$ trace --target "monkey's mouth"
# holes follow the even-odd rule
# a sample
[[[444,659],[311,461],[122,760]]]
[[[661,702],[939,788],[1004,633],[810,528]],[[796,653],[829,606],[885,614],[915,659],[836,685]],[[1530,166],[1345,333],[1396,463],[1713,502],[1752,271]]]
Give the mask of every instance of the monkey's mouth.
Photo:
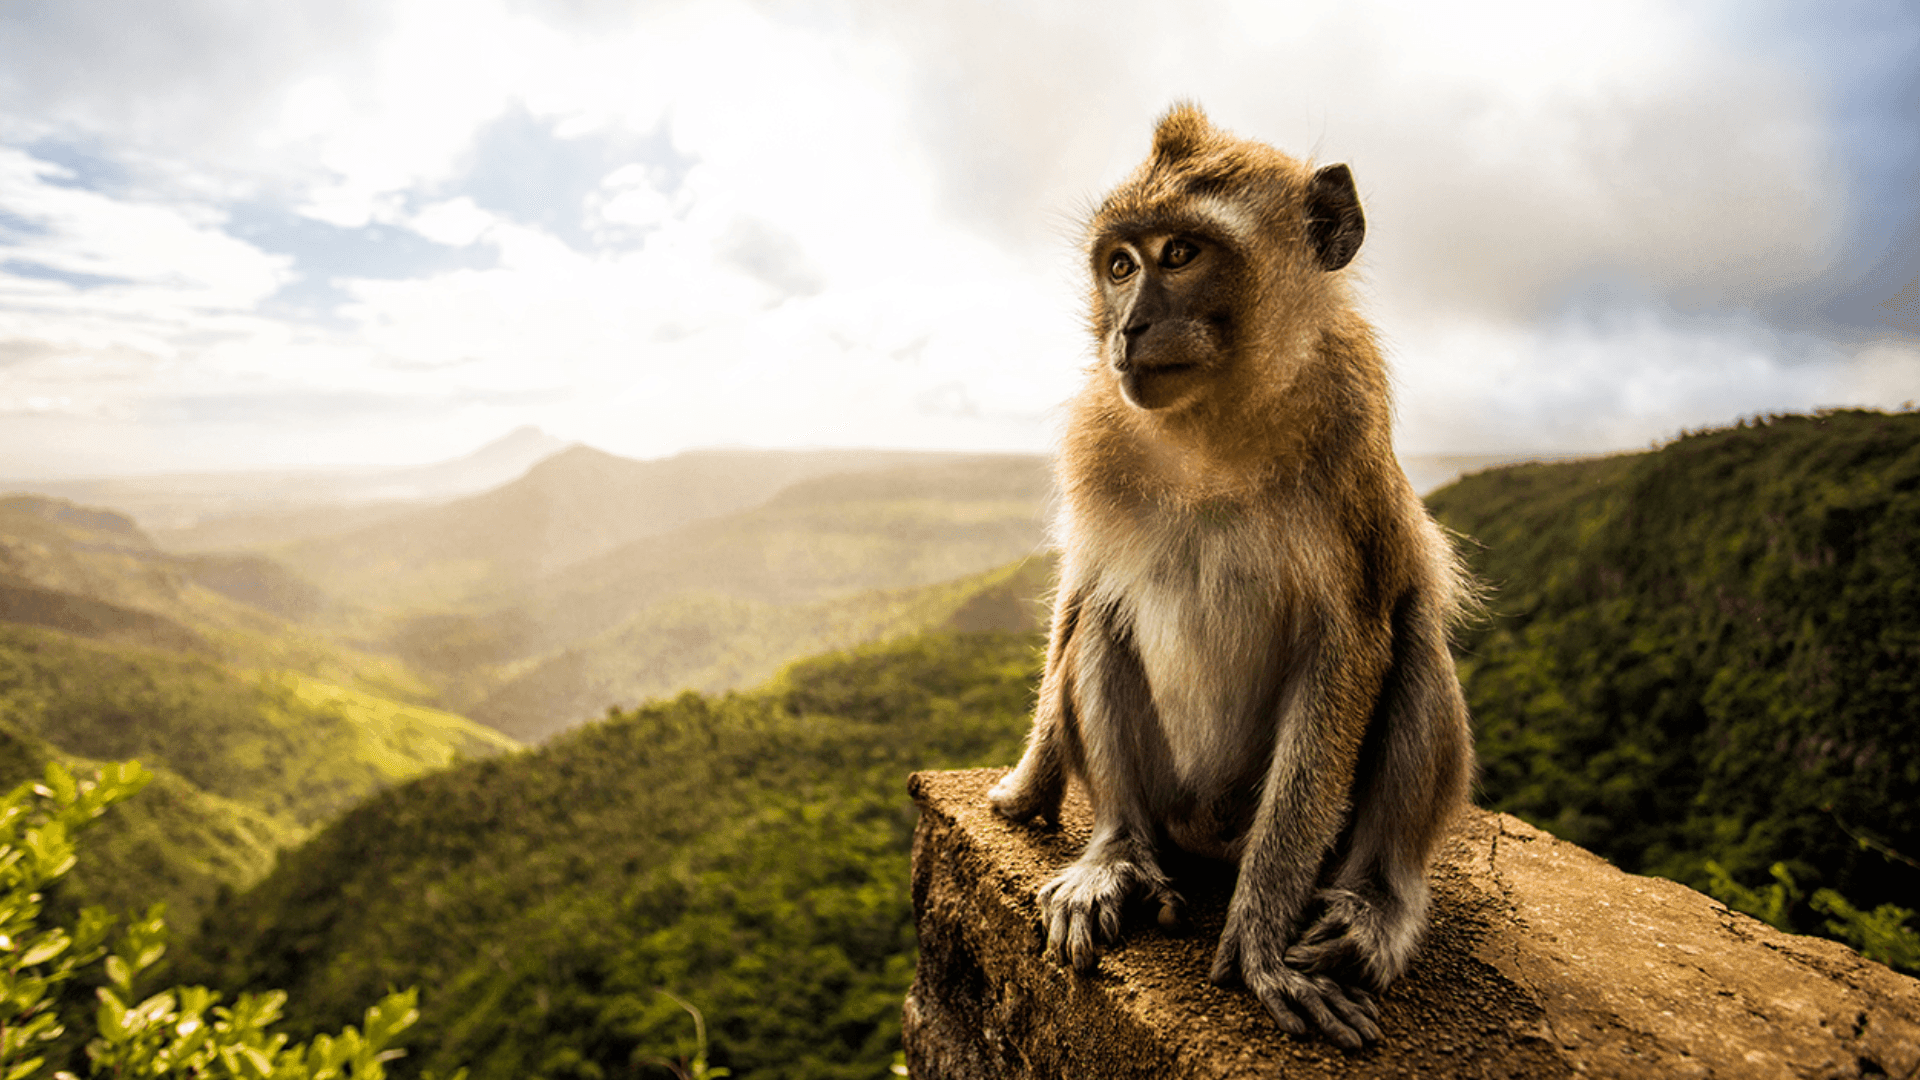
[[[1137,407],[1150,410],[1160,409],[1176,403],[1183,395],[1184,376],[1198,371],[1201,365],[1194,363],[1174,363],[1145,367],[1131,367],[1119,371],[1122,391],[1127,400]]]

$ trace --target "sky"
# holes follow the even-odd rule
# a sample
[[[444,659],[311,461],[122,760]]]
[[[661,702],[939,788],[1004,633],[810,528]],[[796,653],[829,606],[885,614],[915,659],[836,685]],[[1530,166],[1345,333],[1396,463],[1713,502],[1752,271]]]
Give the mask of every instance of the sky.
[[[1920,7],[1907,3],[1291,3],[1262,0],[1088,3],[888,0],[274,0],[0,0],[0,480],[429,461],[455,457],[524,424],[634,458],[714,445],[1045,450],[1090,359],[1079,222],[1146,153],[1154,119],[1176,100],[1197,101],[1220,126],[1316,161],[1352,165],[1369,219],[1356,290],[1389,350],[1402,454],[1578,454],[1637,448],[1755,414],[1840,406],[1895,408],[1920,397]]]

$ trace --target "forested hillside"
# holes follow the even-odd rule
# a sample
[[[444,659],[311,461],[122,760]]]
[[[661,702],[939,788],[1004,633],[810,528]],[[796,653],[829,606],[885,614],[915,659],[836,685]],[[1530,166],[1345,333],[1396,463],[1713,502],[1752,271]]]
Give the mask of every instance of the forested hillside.
[[[472,715],[523,741],[535,742],[620,702],[641,702],[689,690],[710,694],[763,682],[794,658],[891,638],[947,623],[966,630],[1035,630],[1044,625],[1047,611],[1041,599],[1050,587],[1052,560],[1036,556],[982,575],[916,588],[867,590],[832,599],[789,605],[709,593],[682,595],[644,607],[612,630],[567,647],[527,667],[470,709]]]
[[[261,885],[218,902],[167,977],[290,991],[296,1035],[337,1028],[390,988],[421,987],[424,1014],[406,1070],[473,1065],[475,1077],[666,1076],[639,1063],[685,1052],[690,1023],[663,987],[706,1010],[714,1060],[744,1077],[873,1077],[891,1061],[914,949],[907,886],[912,810],[902,786],[910,770],[1014,761],[1038,672],[1042,559],[936,587],[880,592],[849,587],[861,572],[939,565],[975,535],[987,551],[1030,502],[1017,475],[987,471],[954,488],[972,495],[937,511],[908,475],[819,478],[740,516],[740,537],[684,526],[687,544],[578,562],[526,631],[572,617],[598,628],[508,681],[533,711],[547,694],[577,709],[598,693],[655,692],[642,680],[738,679],[827,634],[913,635],[801,662],[752,693],[680,694],[555,737],[538,751],[463,763],[370,796],[288,853]],[[1430,498],[1491,590],[1489,615],[1462,633],[1461,670],[1479,734],[1481,803],[1516,812],[1635,871],[1663,874],[1732,898],[1790,878],[1771,917],[1811,932],[1831,932],[1813,890],[1830,887],[1862,908],[1913,902],[1920,759],[1920,414],[1843,413],[1770,419],[1684,437],[1657,452],[1470,475]],[[190,841],[202,856],[258,867],[287,821],[319,821],[345,794],[328,770],[287,770],[272,748],[351,738],[352,691],[316,678],[238,681],[206,652],[231,636],[186,606],[162,616],[199,639],[158,653],[154,626],[104,610],[75,609],[107,628],[80,642],[72,629],[15,628],[2,640],[0,765],[21,771],[48,755],[142,756],[165,763],[152,809],[117,839],[123,853]],[[673,557],[740,569],[743,595],[650,593],[649,576]],[[289,801],[225,838],[196,835],[224,797],[251,808],[274,792]],[[932,548],[870,546],[858,559],[831,537],[902,520]],[[569,606],[616,590],[653,598],[622,622]],[[124,700],[163,720],[148,730],[86,720]],[[432,641],[485,646],[484,619],[444,623]],[[334,749],[317,760],[354,762],[367,789],[383,784],[354,753]],[[364,731],[399,731],[400,714],[365,713]],[[777,585],[782,604],[751,596],[758,574]],[[85,520],[114,554],[114,522]],[[656,658],[643,673],[618,671],[635,654]],[[195,747],[255,747],[234,757]],[[547,663],[576,666],[545,682]],[[279,709],[291,725],[259,727]]]
[[[916,816],[903,788],[910,770],[1010,762],[1018,756],[1040,658],[1037,634],[939,632],[798,664],[761,692],[713,698],[687,694],[575,730],[530,753],[465,765],[374,796],[289,855],[262,885],[213,912],[185,978],[288,989],[294,1030],[333,1028],[391,987],[421,986],[423,1015],[408,1070],[471,1064],[474,1077],[505,1080],[636,1075],[635,1061],[677,1057],[688,1047],[689,1019],[657,986],[693,1000],[705,1011],[716,1063],[743,1077],[868,1078],[885,1075],[898,1043],[901,1001],[913,971],[908,845]]]
[[[163,899],[188,918],[221,887],[245,887],[266,871],[276,850],[303,837],[310,827],[382,787],[452,762],[514,748],[514,741],[471,721],[417,704],[424,689],[402,666],[328,642],[297,621],[312,608],[312,587],[283,567],[258,556],[177,556],[160,551],[125,516],[43,497],[17,496],[0,501],[0,785],[38,776],[49,759],[76,765],[137,757],[155,770],[158,779],[148,795],[101,828],[98,852],[65,888],[62,901],[133,908]]]
[[[1465,635],[1461,670],[1478,732],[1483,803],[1515,812],[1632,870],[1710,886],[1709,859],[1747,888],[1770,884],[1769,866],[1783,862],[1802,892],[1831,887],[1858,905],[1915,905],[1920,879],[1910,858],[1920,855],[1920,413],[1836,412],[1765,419],[1684,437],[1656,452],[1585,462],[1517,466],[1471,476],[1429,497],[1439,519],[1475,541],[1466,549],[1477,573],[1492,588],[1491,617]],[[1802,930],[1824,929],[1803,901],[1789,917]]]
[[[634,522],[679,523],[611,546],[530,581],[467,597],[452,606],[393,610],[385,647],[445,687],[439,704],[530,742],[606,712],[689,687],[712,691],[750,686],[794,658],[926,625],[912,591],[984,572],[1041,551],[1050,478],[1043,459],[1030,455],[847,455],[855,471],[807,476],[752,507],[707,517],[671,500],[652,517],[643,503],[619,511]],[[768,466],[753,485],[727,472],[739,489],[761,491],[767,479],[841,460],[833,455],[768,455],[750,458]],[[667,462],[642,463],[600,455],[583,461],[658,485]],[[539,528],[516,525],[522,559],[543,559]],[[696,479],[731,459],[721,455],[685,455]],[[510,493],[516,485],[465,503],[465,514]],[[405,583],[368,594],[387,599],[409,595]],[[452,559],[431,564],[456,577],[468,563]],[[592,487],[571,494],[576,511],[585,509]],[[549,464],[572,471],[578,463],[565,456]],[[545,464],[525,478],[528,484],[546,473]]]

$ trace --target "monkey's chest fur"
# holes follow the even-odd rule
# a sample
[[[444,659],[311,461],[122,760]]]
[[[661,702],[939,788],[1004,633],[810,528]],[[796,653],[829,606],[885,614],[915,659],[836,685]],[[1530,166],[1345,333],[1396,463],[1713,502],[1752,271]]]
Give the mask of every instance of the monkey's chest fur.
[[[1094,609],[1102,612],[1106,642],[1119,665],[1134,665],[1146,692],[1095,672],[1112,670],[1108,664],[1081,667],[1074,685],[1075,706],[1085,715],[1099,713],[1128,747],[1088,745],[1085,763],[1095,797],[1110,784],[1140,783],[1142,777],[1117,775],[1136,756],[1149,762],[1144,804],[1157,830],[1185,850],[1217,858],[1237,859],[1256,808],[1280,731],[1275,720],[1297,669],[1295,623],[1303,568],[1293,556],[1296,547],[1264,517],[1238,514],[1229,508],[1208,513],[1150,513],[1104,523],[1082,535],[1074,568]]]

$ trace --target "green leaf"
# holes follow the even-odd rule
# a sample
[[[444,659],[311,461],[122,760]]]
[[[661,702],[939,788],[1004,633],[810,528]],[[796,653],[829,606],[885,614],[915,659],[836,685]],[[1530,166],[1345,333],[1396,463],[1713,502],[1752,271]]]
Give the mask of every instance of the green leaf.
[[[117,955],[109,955],[105,960],[105,970],[110,984],[127,996],[131,998],[132,972],[125,960]]]
[[[57,928],[46,933],[39,942],[32,945],[20,958],[18,962],[21,967],[32,967],[44,963],[65,952],[71,944],[71,940],[65,932]]]

